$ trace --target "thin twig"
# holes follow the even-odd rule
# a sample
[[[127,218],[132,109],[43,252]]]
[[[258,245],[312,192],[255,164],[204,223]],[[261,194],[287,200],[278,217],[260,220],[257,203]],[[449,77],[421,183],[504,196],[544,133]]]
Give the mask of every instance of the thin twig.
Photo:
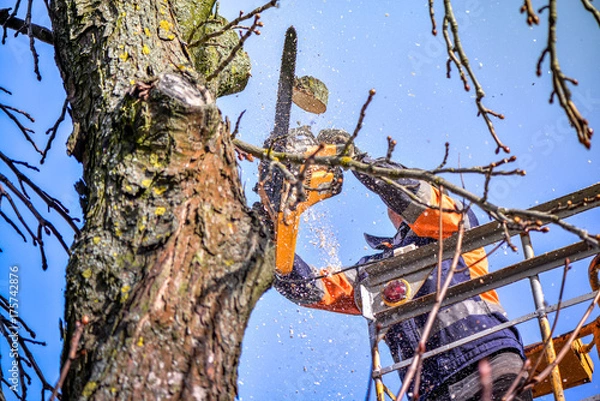
[[[465,91],[470,91],[470,86],[462,65],[455,53],[455,49],[454,45],[450,36],[449,25],[449,19],[444,16],[443,23],[443,35],[446,43],[448,56],[449,58],[446,65],[447,69],[446,76],[449,80],[451,77],[451,66],[453,62],[457,69]]]
[[[27,34],[29,38],[30,46],[30,51],[32,55],[34,63],[34,72],[38,81],[42,81],[42,77],[39,68],[39,56],[36,50],[35,45],[35,37],[33,33],[33,28],[31,20],[32,16],[32,6],[33,0],[28,0],[28,4],[26,14],[25,22],[25,26],[27,30]]]
[[[259,34],[259,31],[255,30],[259,22],[260,14],[256,14],[255,19],[251,28],[242,36],[238,42],[232,49],[228,57],[224,60],[221,63],[215,70],[215,71],[206,78],[207,82],[211,81],[219,75],[231,62],[235,57],[238,51],[242,48],[245,41],[254,33]]]
[[[395,140],[393,140],[389,135],[387,138],[388,145],[385,160],[387,161],[385,162],[390,162],[391,157],[397,143]]]
[[[89,323],[89,319],[87,316],[83,316],[83,318],[75,323],[76,325],[75,331],[71,339],[68,357],[63,366],[61,372],[59,379],[53,391],[49,401],[53,401],[57,395],[64,382],[69,371],[70,367],[72,363],[77,357],[77,351],[81,337],[83,333],[85,326]]]
[[[571,350],[571,345],[576,338],[584,324],[600,300],[600,290],[596,295],[573,331],[557,356],[554,362],[550,364],[541,372],[532,379],[523,389],[526,391],[533,388],[538,383],[544,380],[551,372],[564,358]]]
[[[42,158],[40,161],[41,164],[43,164],[46,158],[58,131],[58,129],[64,120],[66,115],[66,111],[68,110],[68,99],[65,99],[59,116],[54,125],[46,131],[46,135],[50,134],[45,148],[42,154]]]
[[[8,23],[13,18],[15,17],[18,11],[20,3],[20,0],[17,0],[14,6],[14,11],[10,12],[11,8],[7,8],[0,10],[0,18],[4,19],[2,23],[3,30],[2,39],[2,44],[5,44],[6,42]]]
[[[6,36],[6,29],[12,29],[18,32],[24,31],[26,24],[25,20],[15,17],[17,11],[10,13],[8,8],[4,9],[0,9],[0,25],[4,27],[4,32],[2,42],[4,45]],[[31,35],[42,42],[52,45],[54,42],[53,34],[51,30],[42,26],[34,24],[30,24],[31,28]]]
[[[496,143],[496,154],[501,150],[506,153],[510,153],[509,147],[503,144],[496,133],[490,115],[500,119],[505,118],[502,114],[495,112],[483,105],[482,99],[485,97],[485,93],[474,72],[469,63],[469,60],[463,47],[460,38],[458,28],[458,24],[453,11],[451,0],[444,0],[445,9],[444,26],[444,30],[447,32],[448,23],[452,32],[453,41],[449,39],[449,35],[445,34],[447,45],[448,55],[458,68],[466,90],[470,89],[463,72],[461,66],[466,70],[475,88],[476,96],[476,103],[478,110],[478,115],[481,115],[485,122],[489,132]]]
[[[434,0],[428,0],[429,10],[429,14],[431,22],[432,28],[431,32],[435,37],[437,34],[437,30],[435,18],[434,5]]]
[[[59,231],[52,223],[44,218],[32,201],[26,190],[26,186],[34,191],[37,196],[46,204],[49,209],[54,209],[73,229],[78,234],[79,230],[75,224],[74,219],[69,216],[69,211],[56,199],[50,196],[36,185],[24,174],[16,167],[17,163],[0,152],[0,160],[15,174],[19,187],[5,175],[0,173],[0,194],[0,205],[3,198],[7,200],[20,225],[24,228],[31,238],[34,246],[39,246],[41,257],[42,267],[44,271],[48,267],[45,249],[44,239],[44,235],[54,235],[65,251],[69,254],[70,250],[68,245]],[[13,199],[13,194],[24,207],[24,210],[28,211],[37,221],[37,229],[32,228],[23,216],[20,208]],[[0,216],[26,241],[25,235],[19,228],[15,222],[2,212]],[[22,163],[26,166],[30,167],[27,163]]]
[[[440,165],[435,169],[439,171],[441,169],[446,165],[449,155],[449,142],[446,142],[445,145],[445,150],[444,157]]]
[[[549,54],[553,88],[549,100],[552,104],[555,95],[558,98],[560,106],[565,112],[571,124],[574,128],[577,134],[580,143],[589,149],[591,146],[591,138],[593,134],[593,130],[589,125],[587,120],[581,114],[575,104],[571,99],[571,93],[568,87],[568,82],[576,86],[578,81],[567,76],[561,70],[556,46],[557,40],[557,33],[556,35],[558,14],[556,0],[549,0],[548,9],[548,41],[547,46],[542,52],[538,61],[536,74],[542,76],[541,66],[546,54]]]
[[[248,13],[243,15],[233,20],[227,24],[221,29],[211,33],[205,35],[196,41],[192,42],[193,37],[197,32],[201,25],[195,27],[191,32],[188,38],[188,42],[190,42],[188,46],[190,48],[195,47],[201,45],[206,42],[210,39],[218,36],[223,34],[227,31],[231,29],[242,21],[249,19],[264,11],[277,5],[277,0],[273,0],[257,8]]]
[[[241,121],[242,118],[246,111],[247,110],[243,110],[237,118],[234,130],[231,135],[232,135],[232,139],[233,137],[234,139],[239,132],[239,129]]]
[[[0,158],[9,168],[17,178],[21,186],[26,185],[34,191],[46,204],[50,209],[54,209],[69,225],[77,236],[79,233],[79,229],[75,223],[75,219],[69,215],[69,210],[57,199],[52,197],[40,188],[27,176],[17,169],[13,160],[9,158],[0,151]]]
[[[34,245],[39,245],[39,247],[42,259],[42,267],[44,271],[48,268],[43,239],[43,231],[47,234],[53,233],[65,251],[70,255],[70,250],[60,233],[52,223],[42,217],[38,211],[28,198],[18,190],[4,175],[0,174],[0,181],[4,183],[8,189],[10,189],[26,207],[29,212],[35,217],[38,222],[37,232],[35,235],[20,214],[19,210],[11,200],[11,204],[19,220],[29,233],[32,239]]]
[[[8,105],[0,104],[0,108],[15,124],[21,132],[25,138],[33,147],[36,152],[42,154],[42,152],[37,146],[33,138],[31,138],[30,134],[35,132],[31,129],[26,127],[20,122],[18,118],[14,113],[17,113],[23,116],[32,122],[36,122],[35,121],[32,116],[26,112]]]
[[[325,145],[321,143],[317,147],[307,158],[305,163],[301,166],[300,166],[295,187],[295,193],[293,199],[295,199],[295,203],[289,206],[290,210],[296,209],[297,205],[304,201],[307,197],[304,185],[306,179],[306,175],[309,173],[311,164],[314,164],[314,159],[319,152],[323,149]],[[287,207],[288,199],[284,200],[282,196],[281,204],[284,206],[282,210],[285,210]]]
[[[545,340],[544,345],[537,359],[531,368],[530,373],[529,380],[532,380],[535,373],[538,367],[545,358],[545,354],[547,349],[550,345],[557,326],[562,306],[564,291],[566,283],[567,274],[571,267],[570,262],[567,258],[565,262],[559,295],[556,312],[553,324],[547,339]],[[526,383],[522,384],[525,385]]]
[[[20,235],[24,242],[27,242],[27,239],[25,235],[13,221],[1,210],[0,211],[0,216],[12,227],[15,232]],[[3,195],[2,193],[3,189],[0,189],[0,199]]]
[[[584,7],[587,10],[593,15],[597,22],[600,27],[600,11],[594,7],[594,6],[591,2],[591,0],[581,0]]]
[[[506,393],[502,398],[502,401],[512,401],[518,392],[521,391],[522,386],[522,382],[528,377],[528,373],[531,369],[531,360],[526,360],[523,365],[517,376],[509,388]]]
[[[516,175],[525,176],[525,171],[520,169],[496,171],[496,168],[505,164],[513,163],[517,160],[516,156],[512,156],[509,158],[504,158],[498,161],[489,164],[485,166],[478,167],[458,168],[442,168],[446,161],[445,157],[443,164],[437,168],[430,171],[435,174],[446,173],[462,174],[467,173],[473,173],[493,176],[502,175]]]
[[[363,122],[366,115],[366,111],[369,105],[376,93],[376,89],[372,89],[369,91],[369,95],[366,101],[361,108],[360,114],[355,128],[352,135],[352,140],[356,139],[357,136],[363,125]],[[343,155],[346,152],[342,152]]]
[[[403,378],[402,386],[396,397],[396,401],[400,401],[406,393],[422,362],[422,356],[426,349],[426,344],[441,306],[451,282],[456,268],[461,256],[461,250],[464,231],[464,216],[459,223],[456,246],[454,255],[446,278],[443,285],[436,294],[436,302],[429,313],[426,323],[422,330],[420,341],[412,362]],[[438,255],[441,259],[441,254]]]
[[[49,391],[52,387],[46,379],[35,358],[29,347],[29,344],[40,345],[44,346],[47,345],[43,342],[33,340],[36,335],[18,315],[14,314],[8,299],[0,294],[0,307],[7,315],[0,315],[0,334],[12,345],[16,340],[19,345],[19,351],[15,358],[19,371],[21,387],[20,395],[5,379],[1,380],[10,387],[15,395],[20,400],[27,400],[27,384],[31,382],[31,378],[26,371],[26,367],[32,368],[42,385],[42,395],[45,391]],[[20,329],[24,329],[31,338],[29,338],[19,333]]]
[[[418,401],[420,397],[420,386],[422,367],[422,363],[417,364],[417,369],[415,374],[415,378],[414,382],[413,389],[412,401]],[[424,347],[421,352],[425,353],[425,351]]]
[[[351,137],[349,141],[345,145],[342,151],[341,150],[341,155],[346,155],[351,145],[357,137],[363,125],[363,123],[366,113],[366,111],[369,105],[376,93],[375,89],[371,89],[369,92],[369,96],[361,108],[358,121]]]
[[[524,0],[524,2],[520,10],[521,13],[526,13],[527,17],[526,21],[528,25],[532,26],[533,24],[538,25],[539,25],[539,18],[536,13],[531,2],[531,0]]]

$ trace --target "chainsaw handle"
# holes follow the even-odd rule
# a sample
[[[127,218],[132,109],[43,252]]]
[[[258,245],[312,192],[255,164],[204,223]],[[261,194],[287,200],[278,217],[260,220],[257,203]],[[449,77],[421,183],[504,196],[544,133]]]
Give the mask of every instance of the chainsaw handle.
[[[301,214],[313,205],[338,194],[341,192],[341,182],[333,182],[336,178],[334,173],[330,169],[326,169],[321,166],[309,166],[303,183],[306,189],[307,195],[305,200],[296,205],[294,210],[287,209],[283,211],[278,212],[275,228],[276,248],[276,269],[279,274],[285,275],[290,274],[293,268],[294,259]],[[305,155],[331,156],[337,154],[338,146],[329,144],[316,147],[309,148]]]

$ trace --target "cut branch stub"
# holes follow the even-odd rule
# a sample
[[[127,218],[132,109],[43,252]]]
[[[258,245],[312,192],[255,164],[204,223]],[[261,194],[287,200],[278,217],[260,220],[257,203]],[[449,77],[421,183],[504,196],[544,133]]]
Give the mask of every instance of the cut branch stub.
[[[299,107],[308,112],[315,114],[321,114],[325,112],[327,108],[328,96],[329,92],[325,84],[321,81],[311,76],[303,76],[305,77],[295,78],[294,83],[292,101]]]

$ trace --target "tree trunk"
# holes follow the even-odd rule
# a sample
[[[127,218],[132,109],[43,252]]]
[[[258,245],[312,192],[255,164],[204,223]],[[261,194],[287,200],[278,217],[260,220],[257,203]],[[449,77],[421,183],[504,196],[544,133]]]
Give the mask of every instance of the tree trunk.
[[[193,63],[183,45],[182,20],[191,16],[193,24],[208,17],[212,1],[169,2],[162,0],[112,1],[57,0],[51,3],[57,60],[71,104],[74,131],[69,141],[70,150],[82,163],[86,187],[84,200],[85,226],[75,243],[67,270],[66,313],[68,345],[77,321],[86,315],[91,319],[79,347],[82,351],[73,363],[63,390],[63,399],[130,400],[178,399],[191,400],[233,399],[236,392],[237,368],[243,334],[253,305],[270,284],[273,252],[257,218],[249,211],[242,191],[229,132],[215,104],[215,89],[204,84],[204,78],[192,69]]]

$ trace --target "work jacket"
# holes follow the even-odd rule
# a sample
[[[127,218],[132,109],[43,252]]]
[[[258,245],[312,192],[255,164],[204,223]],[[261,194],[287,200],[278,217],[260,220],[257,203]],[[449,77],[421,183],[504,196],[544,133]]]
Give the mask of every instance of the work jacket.
[[[304,306],[349,314],[360,314],[355,297],[354,289],[365,276],[362,264],[393,256],[393,250],[412,244],[418,247],[436,241],[439,237],[446,238],[456,232],[462,217],[461,213],[442,212],[442,232],[440,233],[440,211],[426,206],[442,206],[442,210],[461,210],[464,206],[425,182],[413,180],[403,180],[400,184],[412,191],[413,197],[396,188],[392,188],[380,180],[357,174],[362,183],[379,195],[387,206],[403,217],[404,221],[400,226],[395,236],[391,238],[366,237],[368,244],[382,252],[363,257],[358,263],[356,269],[339,274],[323,276],[326,271],[318,271],[307,264],[296,254],[292,273],[286,276],[276,275],[275,288],[290,300]],[[424,360],[421,373],[419,391],[420,399],[425,400],[428,394],[460,371],[476,363],[482,358],[504,351],[517,353],[524,359],[522,342],[516,328],[507,328]],[[426,344],[426,350],[432,350],[508,321],[495,291],[488,292],[440,309]],[[428,313],[393,325],[384,337],[393,357],[397,361],[411,358],[419,342]],[[478,277],[489,272],[485,251],[481,248],[461,255],[451,283],[453,285]],[[416,298],[435,292],[437,288],[437,266],[414,297]],[[463,223],[466,229],[477,226],[477,219],[472,211],[468,209]],[[444,283],[451,266],[451,260],[443,260],[441,279]],[[407,370],[403,369],[399,371],[402,380]],[[317,276],[322,277],[314,280],[309,279]]]

